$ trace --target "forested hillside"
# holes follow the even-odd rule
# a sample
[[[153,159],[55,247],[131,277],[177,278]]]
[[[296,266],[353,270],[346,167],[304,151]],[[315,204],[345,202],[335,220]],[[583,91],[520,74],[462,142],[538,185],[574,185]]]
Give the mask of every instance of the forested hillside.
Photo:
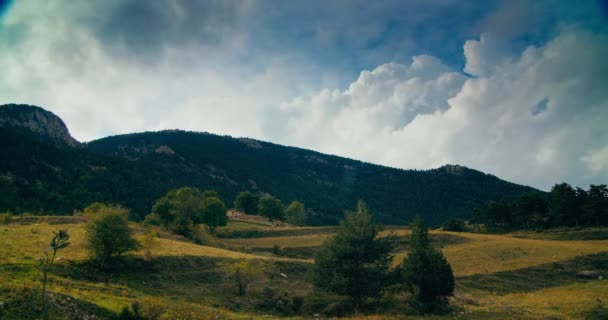
[[[0,123],[11,123],[0,128],[0,186],[3,191],[0,195],[0,211],[66,213],[82,208],[95,201],[118,203],[132,209],[135,218],[148,214],[154,201],[171,189],[186,186],[217,190],[226,203],[231,203],[238,192],[246,190],[278,196],[285,204],[295,199],[304,203],[309,211],[309,224],[334,224],[341,218],[344,210],[355,206],[357,199],[364,199],[382,222],[390,224],[407,223],[418,212],[430,223],[440,223],[448,217],[469,217],[473,209],[493,200],[509,200],[534,189],[501,180],[494,176],[456,165],[447,165],[437,169],[424,171],[395,169],[301,149],[248,139],[194,132],[170,131],[138,133],[105,138],[85,144],[59,144],[52,137],[53,130],[29,130],[27,126],[15,126],[20,109],[31,113],[33,108],[46,116],[35,127],[60,119],[39,107],[8,105],[0,108],[10,108],[11,112],[1,113],[5,120]],[[11,116],[15,121],[6,121]]]

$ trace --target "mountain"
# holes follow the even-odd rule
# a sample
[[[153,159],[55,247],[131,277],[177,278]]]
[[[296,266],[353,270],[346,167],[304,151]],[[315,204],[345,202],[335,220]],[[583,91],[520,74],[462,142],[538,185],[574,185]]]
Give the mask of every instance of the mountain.
[[[109,137],[83,144],[75,142],[59,118],[37,107],[8,105],[0,107],[0,150],[4,156],[0,160],[0,188],[5,191],[0,194],[0,210],[69,213],[96,201],[119,203],[133,210],[134,218],[140,218],[149,212],[154,201],[172,188],[191,186],[217,190],[229,206],[239,191],[247,190],[275,195],[287,204],[294,200],[302,201],[309,210],[309,221],[314,224],[335,224],[342,217],[344,209],[353,208],[358,199],[364,199],[380,221],[389,224],[407,223],[415,214],[420,213],[430,223],[439,223],[448,217],[468,217],[473,209],[493,200],[512,199],[534,189],[505,181],[491,175],[457,165],[448,165],[432,170],[405,170],[386,167],[298,148],[283,146],[251,139],[176,130],[138,133]],[[30,124],[30,119],[39,119],[31,113],[44,115],[43,120]]]
[[[0,127],[27,131],[43,137],[56,144],[72,146],[78,146],[79,142],[74,139],[70,134],[64,122],[54,114],[39,107],[28,105],[8,104],[0,107]]]

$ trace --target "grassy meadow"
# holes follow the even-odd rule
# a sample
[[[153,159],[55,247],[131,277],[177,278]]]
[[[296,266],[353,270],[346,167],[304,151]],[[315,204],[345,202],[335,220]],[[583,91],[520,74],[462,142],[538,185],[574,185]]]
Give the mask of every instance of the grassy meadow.
[[[87,263],[88,254],[84,246],[84,222],[76,218],[48,218],[30,219],[0,226],[0,319],[22,319],[37,308],[41,274],[37,269],[40,253],[47,245],[54,230],[65,229],[69,230],[71,246],[59,252],[59,258],[51,273],[49,288],[53,296],[51,316],[59,319],[80,318],[107,318],[134,302],[140,302],[166,310],[175,318],[189,319],[183,314],[194,313],[203,319],[261,319],[290,317],[259,306],[269,291],[287,297],[301,296],[304,300],[302,310],[294,319],[323,317],[318,309],[319,300],[333,298],[314,292],[311,282],[311,268],[315,251],[336,228],[274,227],[240,221],[218,229],[218,238],[206,237],[198,245],[169,234],[158,228],[146,230],[140,225],[132,223],[137,239],[143,240],[147,231],[155,234],[150,257],[145,257],[143,248],[124,261],[120,272],[98,272]],[[597,234],[608,234],[608,230],[598,229],[593,231],[570,231],[566,234],[515,234],[495,235],[431,231],[431,239],[443,252],[452,266],[456,279],[456,295],[450,300],[454,310],[449,314],[428,316],[405,316],[402,311],[403,297],[397,296],[383,303],[381,314],[353,315],[350,319],[608,319],[608,281],[599,279],[579,280],[575,273],[584,270],[597,270],[605,280],[608,276],[608,239]],[[265,271],[252,283],[246,295],[240,297],[229,273],[231,266],[244,259],[257,260]],[[400,244],[395,256],[395,266],[407,255],[409,230],[392,227],[382,233],[399,237]]]

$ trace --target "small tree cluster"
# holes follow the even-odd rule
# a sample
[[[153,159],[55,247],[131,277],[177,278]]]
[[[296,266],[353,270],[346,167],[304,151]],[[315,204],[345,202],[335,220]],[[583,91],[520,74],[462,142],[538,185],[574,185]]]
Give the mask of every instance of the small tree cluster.
[[[447,305],[447,298],[453,294],[454,286],[454,279],[451,267],[442,254],[432,246],[428,238],[428,232],[418,216],[413,226],[411,244],[411,251],[394,273],[389,270],[393,258],[391,254],[397,243],[392,236],[379,237],[380,226],[374,223],[371,214],[365,204],[360,200],[356,212],[347,212],[336,234],[325,241],[315,257],[313,279],[316,287],[329,292],[350,297],[356,309],[360,307],[365,298],[378,298],[388,286],[399,284],[411,293],[413,305],[425,311],[433,310],[437,306]]]
[[[234,204],[235,209],[247,214],[264,216],[272,220],[282,220],[294,225],[301,226],[306,225],[306,210],[302,202],[294,201],[286,208],[281,200],[269,194],[262,195],[261,197],[249,191],[244,191],[239,193],[235,199]]]
[[[106,268],[117,258],[125,254],[138,248],[138,243],[133,237],[127,219],[129,212],[128,210],[118,206],[112,206],[101,204],[94,204],[94,209],[89,208],[85,209],[89,220],[86,226],[86,239],[85,246],[89,251],[94,262],[101,268]]]
[[[541,229],[555,227],[602,226],[608,225],[608,187],[604,185],[591,185],[588,190],[573,187],[566,183],[554,185],[548,196],[536,192],[526,193],[516,200],[510,202],[504,201],[490,202],[485,207],[474,210],[471,222],[484,224],[489,231],[493,231],[497,229]]]
[[[183,235],[188,237],[192,235],[194,225],[201,223],[206,224],[212,234],[217,226],[227,225],[226,207],[219,197],[216,191],[210,190],[203,191],[199,189],[191,187],[184,187],[169,191],[166,195],[156,201],[152,209],[152,213],[153,217],[146,218],[152,225],[157,219],[162,226],[177,234]]]

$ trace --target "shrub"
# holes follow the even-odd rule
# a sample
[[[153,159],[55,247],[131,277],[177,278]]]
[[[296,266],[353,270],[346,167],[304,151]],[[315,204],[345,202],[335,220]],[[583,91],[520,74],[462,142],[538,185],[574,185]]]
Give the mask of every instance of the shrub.
[[[300,296],[295,296],[291,297],[285,292],[277,294],[275,292],[271,287],[264,287],[262,294],[262,299],[257,303],[256,308],[264,310],[273,311],[285,316],[296,314],[300,311],[303,305],[304,299]]]
[[[147,214],[143,222],[147,225],[158,226],[162,225],[161,224],[161,219],[159,215],[155,213]]]
[[[273,246],[272,253],[275,255],[281,255],[281,248],[278,244],[274,244]]]
[[[130,306],[132,307],[125,306],[121,311],[116,317],[113,318],[116,320],[147,320],[145,317],[140,314],[140,306],[138,303],[134,303]]]
[[[90,219],[86,226],[86,237],[85,244],[90,253],[92,258],[97,265],[102,268],[106,268],[112,260],[138,248],[138,244],[132,236],[132,233],[129,227],[127,218],[128,214],[128,210],[120,207],[104,205],[104,208],[97,211],[94,217]]]
[[[244,295],[246,292],[249,285],[256,280],[261,277],[264,271],[265,267],[261,261],[249,259],[247,259],[235,263],[228,267],[228,270],[230,277],[234,282],[236,286],[238,295]]]
[[[152,260],[152,250],[153,248],[156,244],[156,235],[154,231],[150,230],[146,230],[146,231],[142,240],[141,245],[141,246],[143,250],[143,256],[145,261],[149,261]]]
[[[6,225],[11,223],[13,219],[12,215],[10,212],[6,212],[4,213],[0,213],[0,225]]]
[[[465,221],[461,219],[451,218],[444,223],[442,227],[443,230],[446,231],[461,232],[465,231]]]

